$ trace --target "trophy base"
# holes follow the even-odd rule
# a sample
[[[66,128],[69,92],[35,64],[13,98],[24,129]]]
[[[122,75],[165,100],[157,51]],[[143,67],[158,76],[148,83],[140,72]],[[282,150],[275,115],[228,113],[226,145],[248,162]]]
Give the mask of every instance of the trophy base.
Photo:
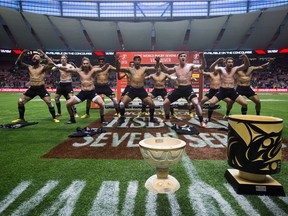
[[[285,193],[282,185],[277,181],[273,179],[270,175],[266,175],[266,180],[263,182],[255,182],[244,179],[239,176],[239,170],[235,169],[227,169],[224,176],[238,194],[260,195],[284,196],[285,196]]]
[[[147,189],[151,192],[162,194],[166,194],[175,193],[180,187],[180,185],[177,179],[170,175],[165,179],[161,179],[157,178],[157,175],[153,175],[146,181],[145,185],[146,189]]]

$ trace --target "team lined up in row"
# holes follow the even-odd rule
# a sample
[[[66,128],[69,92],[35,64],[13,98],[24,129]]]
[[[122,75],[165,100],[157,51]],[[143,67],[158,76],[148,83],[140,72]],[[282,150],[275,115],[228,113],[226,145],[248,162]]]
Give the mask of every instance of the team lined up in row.
[[[16,62],[18,66],[28,71],[30,79],[30,87],[22,96],[18,102],[19,118],[11,122],[19,122],[24,121],[25,104],[36,96],[38,96],[46,102],[54,122],[59,122],[57,116],[61,115],[61,107],[60,98],[62,94],[66,99],[66,106],[70,116],[70,120],[66,122],[67,124],[76,123],[75,116],[77,116],[75,105],[86,100],[86,114],[80,118],[88,118],[91,100],[100,106],[100,113],[101,123],[105,123],[104,113],[105,106],[101,94],[108,96],[112,101],[116,110],[120,115],[118,124],[122,124],[125,120],[125,109],[126,105],[137,97],[141,99],[143,103],[149,105],[150,121],[156,123],[159,121],[154,117],[155,105],[152,98],[160,96],[164,99],[164,107],[165,117],[162,121],[169,121],[171,108],[171,104],[181,98],[185,98],[187,102],[192,104],[195,108],[201,127],[207,127],[202,115],[202,105],[209,100],[208,121],[210,121],[215,104],[221,100],[227,101],[227,110],[226,115],[229,115],[232,106],[235,101],[242,106],[241,110],[242,114],[247,114],[247,102],[241,95],[246,96],[256,103],[256,114],[260,115],[260,101],[258,97],[250,87],[250,83],[253,71],[266,68],[274,59],[258,67],[252,67],[247,56],[243,54],[239,57],[243,59],[243,64],[239,66],[234,66],[233,58],[220,58],[213,63],[210,68],[210,72],[205,72],[206,61],[202,52],[200,56],[201,65],[192,64],[187,62],[187,54],[183,52],[178,54],[179,63],[173,67],[169,68],[162,63],[160,57],[155,58],[156,63],[153,67],[141,66],[141,56],[135,56],[129,67],[121,67],[119,60],[120,56],[116,56],[116,63],[115,67],[109,64],[105,63],[105,59],[100,57],[98,66],[92,66],[89,59],[84,57],[79,68],[72,63],[67,63],[67,56],[61,56],[61,64],[55,64],[42,50],[38,50],[38,54],[33,55],[32,59],[32,66],[22,62],[23,57],[29,50],[23,50]],[[192,89],[191,81],[192,73],[196,68],[200,73],[209,76],[211,81],[209,93],[204,96],[200,103],[197,96]],[[58,113],[56,114],[49,92],[45,89],[45,72],[52,71],[60,71],[60,81],[56,91],[55,98]],[[128,81],[128,84],[123,93],[119,104],[115,97],[115,94],[109,86],[109,71],[117,71],[117,78],[121,79],[126,76]],[[80,76],[81,90],[77,95],[73,95],[72,78],[72,73],[76,73]],[[144,88],[145,80],[151,78],[154,82],[154,88],[152,92],[148,94]],[[167,79],[174,80],[176,84],[175,89],[167,95],[165,84]],[[47,60],[47,64],[41,64],[41,56]],[[236,79],[238,85],[237,89],[234,88]],[[219,67],[220,62],[225,64]],[[153,72],[148,76],[146,74]]]

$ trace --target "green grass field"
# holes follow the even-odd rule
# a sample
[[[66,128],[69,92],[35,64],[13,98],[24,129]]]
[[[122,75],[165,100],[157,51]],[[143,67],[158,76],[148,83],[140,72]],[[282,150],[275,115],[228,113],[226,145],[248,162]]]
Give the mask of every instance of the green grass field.
[[[75,131],[76,125],[68,125],[62,124],[69,118],[63,101],[62,106],[62,113],[61,122],[57,124],[53,123],[47,107],[44,102],[35,99],[26,104],[26,121],[36,121],[40,124],[17,129],[0,129],[0,171],[1,175],[0,182],[0,215],[150,215],[263,215],[287,215],[288,209],[288,197],[241,195],[236,194],[223,176],[228,167],[227,161],[193,160],[184,155],[182,161],[171,168],[169,173],[179,180],[181,187],[177,193],[168,196],[149,193],[144,186],[145,180],[155,173],[155,169],[151,167],[143,160],[107,160],[85,159],[44,159],[40,157],[66,139],[68,135]],[[287,112],[288,102],[288,94],[270,94],[260,94],[262,101],[262,115],[273,116],[284,119],[283,139],[288,139],[288,116]],[[17,102],[22,93],[0,93],[0,124],[7,124],[18,117]],[[283,160],[281,172],[272,176],[282,184],[287,195],[288,191],[288,162]],[[82,119],[77,121],[77,127],[85,127],[98,116],[98,111],[91,110],[91,119]],[[85,103],[81,103],[77,107],[79,115],[84,114],[85,110]],[[236,104],[232,110],[232,114],[240,114],[240,107]],[[248,114],[254,114],[254,105],[250,101]],[[221,109],[220,112],[224,113],[226,111]]]

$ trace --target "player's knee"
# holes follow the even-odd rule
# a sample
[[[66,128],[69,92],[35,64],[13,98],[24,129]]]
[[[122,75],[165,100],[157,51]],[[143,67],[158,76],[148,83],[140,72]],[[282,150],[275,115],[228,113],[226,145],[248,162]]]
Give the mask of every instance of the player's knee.
[[[105,103],[102,101],[96,103],[100,106],[100,108],[104,108]]]
[[[60,103],[60,98],[58,97],[56,98],[55,96],[55,101],[56,103]]]
[[[20,98],[18,101],[18,105],[22,105],[23,104],[23,100]]]
[[[125,107],[125,104],[121,101],[119,104],[119,106],[121,109]]]
[[[48,107],[53,108],[54,107],[53,103],[49,102],[51,103],[48,102],[46,103]]]
[[[113,105],[114,104],[118,104],[117,99],[116,98],[112,98]]]
[[[163,105],[166,106],[170,106],[170,104],[171,104],[169,99],[167,97],[164,101]]]
[[[27,101],[24,99],[20,98],[18,101],[18,106],[24,106],[24,105]]]

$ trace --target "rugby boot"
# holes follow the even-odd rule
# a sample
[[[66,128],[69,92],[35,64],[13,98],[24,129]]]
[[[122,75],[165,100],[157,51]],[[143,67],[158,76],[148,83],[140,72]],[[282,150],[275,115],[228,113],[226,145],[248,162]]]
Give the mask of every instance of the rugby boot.
[[[68,121],[64,123],[66,124],[75,124],[77,122],[74,120],[68,120]]]
[[[27,122],[23,119],[18,118],[18,119],[12,121],[12,123],[16,123]]]
[[[178,116],[174,113],[171,117],[177,119],[178,119]]]
[[[90,115],[86,114],[85,114],[81,116],[81,120],[82,119],[90,118]]]

